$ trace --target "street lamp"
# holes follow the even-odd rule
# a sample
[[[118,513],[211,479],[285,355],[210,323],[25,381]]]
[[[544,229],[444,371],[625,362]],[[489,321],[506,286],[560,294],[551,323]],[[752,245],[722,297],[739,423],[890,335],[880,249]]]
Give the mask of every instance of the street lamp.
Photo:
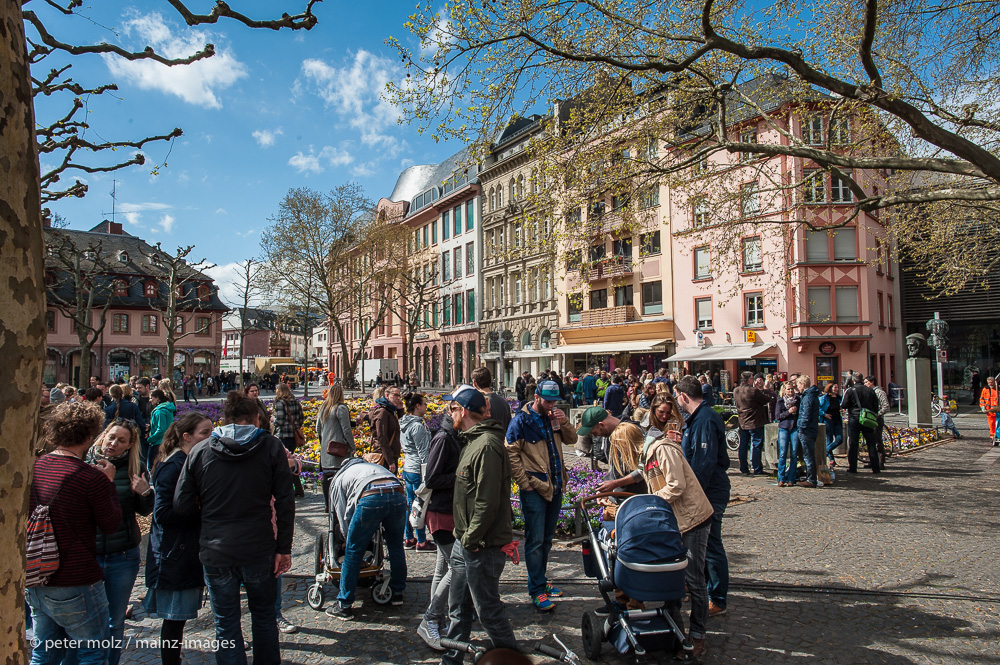
[[[947,345],[947,334],[950,328],[949,324],[941,318],[939,312],[935,312],[934,318],[926,322],[926,328],[930,333],[927,341],[928,345],[936,350],[935,358],[937,363],[937,369],[938,389],[939,395],[944,401],[943,369],[943,361],[942,352],[945,352]]]

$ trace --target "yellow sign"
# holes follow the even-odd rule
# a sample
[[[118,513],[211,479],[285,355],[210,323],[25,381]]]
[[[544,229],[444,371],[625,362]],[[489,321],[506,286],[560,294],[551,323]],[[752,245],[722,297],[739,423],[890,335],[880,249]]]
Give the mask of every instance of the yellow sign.
[[[756,343],[756,335],[755,331],[751,330],[745,330],[745,339],[747,343]]]
[[[835,377],[831,376],[818,376],[817,379],[819,381],[833,381]]]

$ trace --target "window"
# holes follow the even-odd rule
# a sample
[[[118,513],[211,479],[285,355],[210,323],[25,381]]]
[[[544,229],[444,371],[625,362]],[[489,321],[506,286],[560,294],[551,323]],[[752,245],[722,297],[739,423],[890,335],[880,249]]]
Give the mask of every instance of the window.
[[[430,265],[431,275],[431,279],[432,285],[437,285],[438,283],[439,269],[438,271],[437,261],[435,261]]]
[[[582,263],[582,250],[579,249],[566,252],[566,269],[571,272],[579,269]]]
[[[550,348],[551,344],[551,333],[547,330],[543,330],[539,336],[539,349],[545,349]]]
[[[707,279],[711,277],[710,249],[706,245],[705,247],[694,248],[693,258],[694,256],[694,279]]]
[[[517,195],[518,199],[523,199],[525,191],[524,190],[524,180],[523,175],[519,175],[517,179]]]
[[[520,222],[513,224],[513,248],[518,249],[522,247],[522,227]]]
[[[450,260],[451,254],[447,251],[441,254],[442,266],[442,278],[443,282],[447,282],[451,280]]]
[[[454,278],[459,280],[462,276],[462,270],[463,262],[462,251],[461,247],[453,249],[454,262],[453,260],[454,268]]]
[[[660,240],[660,231],[654,231],[656,232],[641,234],[640,237],[640,256],[646,256],[657,255],[661,253]]]
[[[581,319],[583,307],[582,306],[582,298],[581,294],[571,294],[567,296],[567,304],[568,318],[569,322],[579,322]]]
[[[124,297],[128,295],[128,284],[124,280],[116,279],[114,282],[114,296]]]
[[[125,264],[129,263],[130,259],[129,254],[123,250],[118,253],[118,258],[119,262]]]
[[[566,222],[568,226],[572,227],[580,223],[581,219],[581,207],[577,207],[572,210],[566,214]]]
[[[456,293],[453,298],[454,320],[454,324],[458,325],[463,323],[463,298],[461,293]]]
[[[503,191],[502,187],[498,187],[496,191],[497,195],[497,204],[498,208],[503,208]]]
[[[643,209],[646,209],[656,207],[660,205],[659,193],[659,186],[653,185],[641,193],[640,204]]]
[[[521,350],[532,350],[532,337],[530,331],[526,330],[522,332],[520,341],[521,343]]]
[[[211,318],[207,316],[198,316],[195,320],[197,334],[202,335],[210,335]]]
[[[760,327],[764,326],[764,317],[763,294],[758,292],[744,294],[744,306],[745,312],[744,327]]]
[[[880,328],[884,328],[886,324],[885,323],[885,315],[883,298],[883,294],[880,290],[877,294],[878,324]]]
[[[631,285],[616,286],[614,292],[615,302],[615,306],[633,306],[633,286]]]
[[[626,194],[617,194],[612,197],[612,210],[615,211],[619,210],[627,206],[629,201],[629,196]]]
[[[543,299],[548,300],[552,298],[552,290],[551,275],[548,269],[543,269],[541,274],[542,288],[542,295]]]
[[[606,205],[604,201],[602,200],[591,203],[589,211],[589,217],[594,218],[600,218],[605,212]]]
[[[620,239],[613,241],[613,253],[614,255],[630,261],[632,257],[632,237]]]
[[[475,290],[468,290],[466,293],[466,319],[468,323],[474,323],[476,319],[475,296]]]
[[[825,181],[822,172],[818,169],[803,169],[802,193],[803,202],[809,204],[822,203],[826,201]]]
[[[185,323],[183,317],[179,316],[175,316],[175,332],[179,334],[185,333],[184,332]]]
[[[740,190],[742,215],[746,217],[758,214],[760,210],[759,191],[759,186],[757,182],[742,184]]]
[[[856,228],[841,228],[836,231],[833,238],[834,256],[834,261],[857,261],[856,238]]]
[[[590,261],[594,262],[598,261],[602,259],[606,256],[606,246],[603,242],[602,244],[592,245],[590,248],[589,253]]]
[[[808,320],[811,322],[822,322],[831,320],[831,311],[830,288],[826,286],[821,287],[809,287],[807,290],[808,306]]]
[[[442,228],[442,241],[448,240],[450,236],[450,227],[449,212],[447,211],[442,214],[441,220]]]
[[[835,288],[836,294],[836,310],[838,322],[855,322],[859,321],[858,295],[858,286],[839,286]]]
[[[422,231],[422,245],[426,248],[429,244],[429,230],[430,224],[428,224],[423,226]]]
[[[514,298],[514,304],[521,304],[523,299],[522,287],[523,288],[522,276],[520,272],[516,272],[513,276]]]
[[[489,210],[492,211],[496,209],[496,202],[495,189],[491,188],[489,194]],[[445,239],[447,239],[446,231],[445,233]]]
[[[453,210],[454,228],[454,235],[457,236],[462,233],[462,206],[458,206]]]
[[[742,244],[743,272],[750,272],[762,270],[762,262],[761,239],[757,236],[749,238],[745,238]]]
[[[156,334],[158,331],[158,319],[157,315],[147,314],[142,316],[142,333],[147,334]]]
[[[607,306],[607,289],[598,289],[590,292],[590,310],[606,308]]]
[[[55,312],[51,310],[46,310],[46,328],[48,332],[55,332],[56,329],[55,324]]]
[[[511,204],[516,200],[516,189],[515,182],[514,178],[510,178],[508,185],[508,193]]]
[[[698,176],[703,175],[709,171],[709,163],[707,155],[703,155],[693,164],[692,171],[694,176]]]
[[[707,201],[703,198],[698,198],[693,201],[692,206],[692,220],[694,228],[699,228],[708,224],[708,208]]]
[[[443,321],[443,325],[447,326],[451,325],[451,296],[445,296],[442,300]]]
[[[197,296],[199,300],[207,300],[210,294],[210,288],[206,285],[202,284],[197,287]]]
[[[830,128],[830,140],[833,145],[842,145],[850,142],[850,121],[848,117],[835,117],[831,119]]]
[[[894,300],[892,295],[888,295],[887,298],[888,322],[889,328],[895,328],[894,304]]]
[[[431,244],[437,244],[438,241],[437,236],[438,222],[435,220],[429,224],[430,228],[431,240]]]
[[[432,324],[434,328],[437,328],[439,324],[439,303],[435,300],[432,305]]]
[[[758,144],[757,130],[756,127],[748,129],[743,130],[740,135],[740,142],[750,144]],[[750,161],[756,158],[757,154],[751,151],[752,152],[741,152],[741,161]]]
[[[662,281],[646,282],[641,285],[642,295],[642,313],[645,315],[662,314],[663,310],[662,303]]]
[[[474,229],[474,201],[469,200],[466,204],[466,230],[470,231]]]
[[[695,300],[696,327],[700,330],[709,330],[713,328],[712,311],[712,302],[711,298],[699,298]]]
[[[810,145],[820,145],[824,144],[823,133],[823,121],[822,116],[816,115],[804,119],[803,124],[803,141]]]
[[[466,275],[471,275],[475,274],[475,248],[474,243],[468,243],[465,248],[466,262]]]
[[[831,176],[831,202],[836,203],[849,203],[853,201],[853,194],[848,186],[847,180],[842,179],[836,176]]]
[[[807,231],[805,235],[806,245],[806,262],[825,262],[829,261],[829,235],[824,231]]]
[[[114,314],[112,318],[112,333],[129,333],[129,314]]]

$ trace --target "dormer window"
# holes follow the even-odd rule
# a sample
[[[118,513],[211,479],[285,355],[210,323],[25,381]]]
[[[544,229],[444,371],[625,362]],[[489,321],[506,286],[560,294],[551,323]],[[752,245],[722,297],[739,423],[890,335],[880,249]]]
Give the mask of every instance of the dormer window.
[[[144,286],[144,293],[147,298],[152,298],[156,297],[157,293],[157,287],[156,283],[152,281],[147,281]]]
[[[128,285],[125,281],[117,278],[114,282],[114,295],[120,297],[124,297],[128,295]]]
[[[118,253],[118,261],[124,264],[129,263],[130,259],[129,254],[123,250]]]
[[[184,290],[183,285],[180,285],[180,284],[176,286],[175,293],[178,298],[183,298],[184,296]]]
[[[96,260],[97,256],[96,251],[92,249],[88,249],[84,251],[84,258],[91,261]]]
[[[199,285],[197,291],[197,295],[199,300],[206,300],[209,296],[210,291],[208,285]]]

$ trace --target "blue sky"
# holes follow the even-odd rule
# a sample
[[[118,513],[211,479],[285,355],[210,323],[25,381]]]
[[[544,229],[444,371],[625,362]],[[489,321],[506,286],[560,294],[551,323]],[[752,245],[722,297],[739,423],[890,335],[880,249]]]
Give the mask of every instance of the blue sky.
[[[77,176],[89,185],[87,197],[56,202],[49,207],[66,218],[71,228],[86,229],[111,216],[113,187],[117,189],[116,216],[128,232],[165,246],[196,244],[196,254],[222,266],[259,254],[259,234],[289,188],[303,186],[323,191],[350,180],[359,181],[373,200],[389,194],[400,171],[411,164],[436,163],[462,146],[439,144],[417,134],[416,127],[397,124],[398,111],[378,97],[386,81],[402,77],[401,61],[383,41],[390,35],[412,44],[404,25],[414,1],[326,2],[314,6],[320,23],[310,31],[252,30],[230,20],[191,30],[166,2],[147,1],[130,3],[94,3],[80,12],[89,18],[59,16],[38,1],[24,7],[37,12],[55,38],[78,44],[107,41],[135,51],[149,44],[168,56],[189,55],[209,42],[216,44],[216,56],[191,65],[169,68],[150,61],[131,62],[94,55],[58,58],[58,62],[72,62],[71,77],[86,87],[115,82],[119,91],[87,99],[90,139],[114,140],[166,133],[178,126],[185,132],[172,146],[161,142],[146,146],[147,165],[105,174],[68,173],[58,185],[65,188]],[[254,18],[273,18],[283,11],[295,14],[306,3],[302,0],[235,2],[233,7]],[[71,96],[37,101],[38,120],[43,123],[66,113]],[[31,72],[37,79],[56,63],[55,55]],[[192,10],[207,13],[213,3],[206,0],[191,0]],[[53,165],[52,158],[41,157],[42,172]],[[166,161],[168,165],[152,176],[153,167]]]

